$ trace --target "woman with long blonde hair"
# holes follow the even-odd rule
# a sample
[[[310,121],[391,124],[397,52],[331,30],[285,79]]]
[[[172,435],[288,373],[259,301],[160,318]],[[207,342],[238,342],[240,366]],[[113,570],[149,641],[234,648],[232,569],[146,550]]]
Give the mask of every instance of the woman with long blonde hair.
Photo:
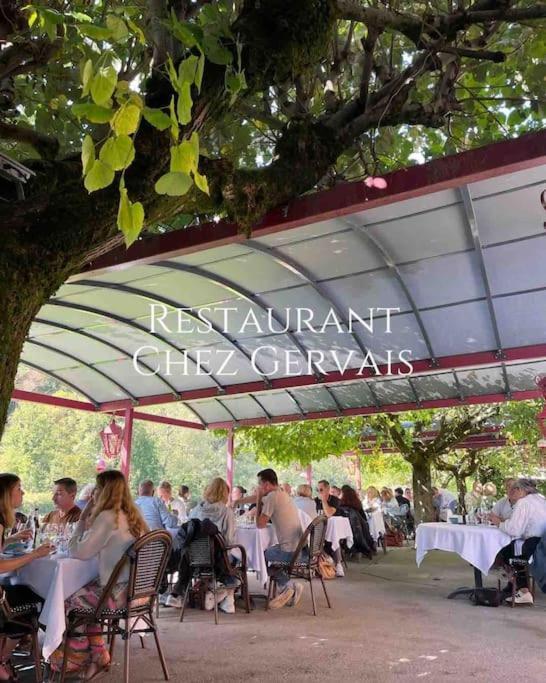
[[[85,586],[66,601],[67,612],[73,609],[94,609],[97,605],[103,590],[118,562],[131,544],[149,529],[133,501],[124,475],[120,471],[108,470],[97,475],[94,495],[82,513],[74,534],[69,543],[70,556],[82,560],[98,557],[99,565],[99,578]],[[87,626],[81,636],[69,640],[67,672],[82,674],[86,681],[109,669],[110,657],[99,626]],[[120,575],[113,589],[107,608],[114,609],[125,605],[129,572],[128,565]],[[65,646],[61,645],[50,657],[53,670],[61,670]]]
[[[203,520],[208,519],[216,525],[224,537],[227,545],[232,545],[235,541],[235,535],[236,531],[235,516],[232,508],[228,506],[229,496],[229,488],[227,483],[222,477],[217,477],[212,480],[203,491],[203,499],[190,513],[190,518]]]

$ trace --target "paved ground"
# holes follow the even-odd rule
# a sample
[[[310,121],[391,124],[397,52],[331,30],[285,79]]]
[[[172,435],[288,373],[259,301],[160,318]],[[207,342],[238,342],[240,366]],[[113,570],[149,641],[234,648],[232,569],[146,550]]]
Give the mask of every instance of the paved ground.
[[[539,596],[535,607],[497,608],[474,607],[464,598],[449,602],[445,597],[453,588],[472,582],[472,570],[454,555],[440,552],[429,553],[420,570],[416,567],[414,550],[406,548],[393,550],[373,563],[350,564],[347,578],[327,582],[334,609],[328,610],[321,595],[319,616],[313,618],[308,590],[300,606],[266,613],[259,604],[251,614],[221,615],[221,624],[215,627],[211,613],[188,610],[184,623],[178,624],[178,610],[162,609],[159,623],[172,679],[192,682],[233,681],[254,682],[343,680],[388,682],[432,680],[436,681],[546,681],[546,596]],[[136,638],[132,648],[131,681],[154,682],[162,679],[151,641],[142,651]],[[120,650],[111,674],[100,680],[122,682],[122,654]]]

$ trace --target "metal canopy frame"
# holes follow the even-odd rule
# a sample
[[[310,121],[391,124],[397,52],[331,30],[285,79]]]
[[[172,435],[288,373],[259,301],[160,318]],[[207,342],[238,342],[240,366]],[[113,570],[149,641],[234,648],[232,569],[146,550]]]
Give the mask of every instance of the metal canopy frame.
[[[243,246],[245,254],[261,254],[308,287],[334,312],[344,329],[350,330],[341,299],[325,283],[377,272],[389,273],[410,308],[394,315],[411,315],[417,327],[407,327],[420,335],[428,357],[412,360],[413,374],[407,378],[403,362],[391,365],[392,380],[405,382],[403,402],[393,403],[385,377],[387,366],[380,366],[378,376],[369,368],[362,373],[356,368],[324,372],[314,364],[309,375],[260,377],[255,380],[230,385],[206,371],[212,385],[178,391],[168,377],[158,373],[153,377],[165,387],[167,393],[137,396],[104,369],[86,360],[85,353],[70,353],[55,345],[55,334],[29,335],[29,348],[40,347],[60,355],[94,373],[125,394],[126,398],[98,402],[79,381],[69,382],[24,354],[21,362],[46,373],[88,398],[96,410],[119,411],[140,406],[180,401],[199,419],[199,428],[234,426],[419,409],[540,397],[538,389],[520,390],[510,385],[511,365],[546,363],[546,343],[504,346],[494,301],[507,297],[544,292],[546,288],[540,280],[527,287],[494,293],[484,257],[485,249],[541,237],[535,234],[483,243],[472,195],[472,184],[546,164],[546,130],[389,174],[386,191],[366,187],[364,183],[350,183],[295,200],[287,207],[271,212],[253,231],[252,239],[245,239],[232,224],[221,222],[140,240],[127,251],[118,249],[98,259],[65,284],[114,291],[167,305],[170,309],[191,308],[180,301],[145,289],[132,282],[128,271],[127,283],[101,279],[101,274],[141,265],[192,275],[226,291],[269,315],[283,329],[286,325],[278,309],[265,305],[263,298],[238,280],[212,271],[205,264],[183,263],[172,259],[197,254],[211,248],[237,244]],[[442,300],[421,306],[403,269],[412,260],[397,260],[373,227],[394,219],[368,220],[370,210],[448,190],[455,196],[436,208],[434,203],[423,210],[404,212],[403,217],[413,217],[443,208],[462,206],[466,233],[473,248],[447,249],[444,255],[475,254],[484,296],[461,297],[461,301]],[[328,277],[277,247],[276,240],[264,239],[278,233],[331,220],[338,222],[332,233],[311,230],[293,243],[339,234],[353,235],[382,266]],[[424,314],[480,301],[487,305],[495,349],[442,355],[433,341]],[[180,348],[162,334],[153,333],[138,321],[94,306],[53,298],[47,304],[73,310],[123,324],[179,353],[184,351],[197,368],[203,368],[188,349]],[[97,342],[128,359],[133,357],[113,339],[98,337],[93,331],[50,320],[42,310],[35,322]],[[503,392],[475,393],[463,385],[459,372],[491,368],[490,385],[498,384],[502,375]],[[435,399],[420,394],[417,380],[429,376],[449,376],[451,395]],[[206,318],[216,336],[252,365],[251,355],[242,340]],[[360,395],[361,405],[347,405],[336,386],[355,383],[369,394],[370,401]],[[294,411],[281,415],[272,412],[261,395],[280,391]],[[256,418],[241,418],[237,404],[229,405],[228,397],[245,396],[258,408]],[[207,399],[222,407],[229,420],[205,420],[199,405]],[[303,358],[308,350],[292,328],[282,332]],[[352,331],[348,335],[365,358],[369,351],[359,333]],[[299,390],[320,386],[316,398],[302,401]],[[139,358],[139,364],[150,372],[154,368]],[[198,322],[203,320],[189,310],[184,313]],[[508,191],[501,183],[501,190],[490,195],[500,196]],[[297,284],[272,291],[298,289]],[[307,410],[315,401],[322,409]],[[272,403],[277,413],[280,405]],[[437,257],[425,255],[423,260]]]

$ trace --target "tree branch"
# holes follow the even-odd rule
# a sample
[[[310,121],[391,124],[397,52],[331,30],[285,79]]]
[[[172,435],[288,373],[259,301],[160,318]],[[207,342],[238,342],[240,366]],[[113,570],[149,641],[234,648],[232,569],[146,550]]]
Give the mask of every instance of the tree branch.
[[[501,63],[506,61],[506,53],[499,51],[475,50],[466,48],[446,46],[439,50],[440,53],[446,53],[468,58],[479,60],[491,61],[497,63]]]

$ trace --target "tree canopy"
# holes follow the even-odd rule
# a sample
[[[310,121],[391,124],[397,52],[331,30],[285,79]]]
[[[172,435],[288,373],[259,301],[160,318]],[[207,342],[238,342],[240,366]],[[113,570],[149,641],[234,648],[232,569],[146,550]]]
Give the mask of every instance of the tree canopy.
[[[0,148],[22,161],[34,174],[20,194],[0,204],[0,279],[0,424],[3,428],[20,352],[31,321],[40,307],[82,263],[122,241],[133,242],[142,230],[169,230],[223,215],[237,221],[247,232],[269,209],[286,203],[301,194],[342,180],[376,176],[387,169],[539,128],[543,121],[544,36],[539,23],[546,15],[546,5],[528,0],[237,0],[54,0],[45,2],[3,0],[0,16]]]

